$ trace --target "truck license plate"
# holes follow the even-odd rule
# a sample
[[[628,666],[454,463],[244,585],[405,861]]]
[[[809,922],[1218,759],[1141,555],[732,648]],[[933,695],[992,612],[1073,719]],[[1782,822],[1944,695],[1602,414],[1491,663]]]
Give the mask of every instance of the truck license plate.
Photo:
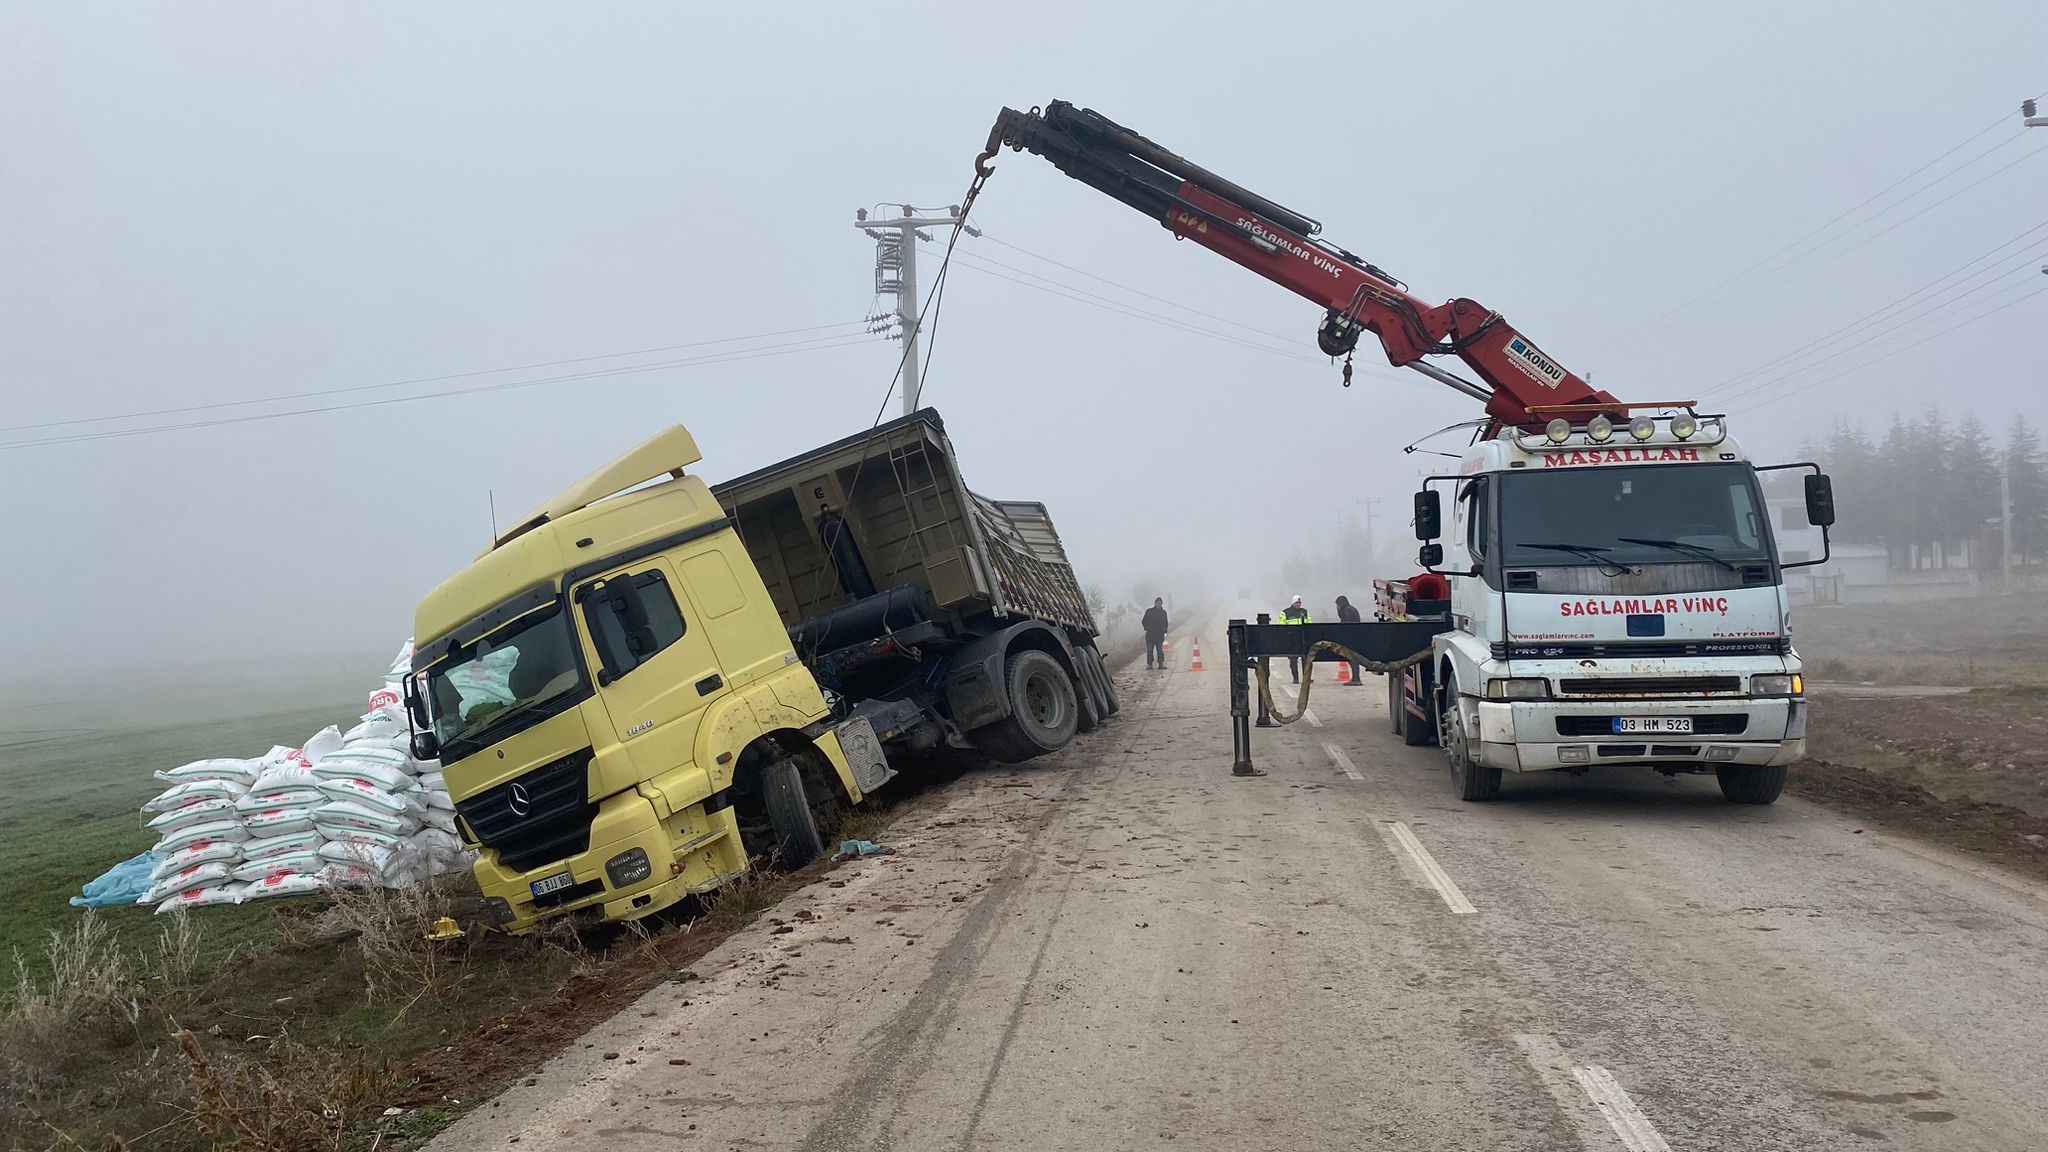
[[[530,887],[533,895],[539,897],[571,887],[574,882],[572,873],[565,871],[531,883]]]
[[[1663,717],[1615,717],[1612,722],[1614,734],[1632,734],[1643,733],[1690,734],[1693,730],[1693,718],[1685,716]]]

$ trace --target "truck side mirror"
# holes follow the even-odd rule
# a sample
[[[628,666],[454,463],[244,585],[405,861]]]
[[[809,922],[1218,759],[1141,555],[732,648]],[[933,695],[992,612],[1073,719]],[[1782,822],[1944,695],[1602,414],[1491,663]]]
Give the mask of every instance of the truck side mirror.
[[[1441,504],[1440,493],[1433,489],[1425,489],[1416,493],[1414,497],[1414,522],[1417,540],[1432,541],[1441,536]]]
[[[1832,526],[1837,521],[1830,477],[1825,474],[1812,474],[1804,477],[1804,493],[1807,517],[1810,524],[1824,528]]]
[[[410,741],[411,754],[415,760],[430,761],[438,758],[440,750],[437,736],[431,731],[420,731],[412,734]]]
[[[413,730],[426,730],[431,728],[431,720],[428,715],[418,678],[409,675],[401,682],[401,693]]]
[[[1426,543],[1419,548],[1418,560],[1423,569],[1434,569],[1443,562],[1443,548],[1441,544],[1435,543]]]

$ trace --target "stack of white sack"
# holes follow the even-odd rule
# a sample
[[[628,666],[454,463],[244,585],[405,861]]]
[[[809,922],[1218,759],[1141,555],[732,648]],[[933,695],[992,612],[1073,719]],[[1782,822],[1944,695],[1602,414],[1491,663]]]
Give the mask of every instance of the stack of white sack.
[[[405,886],[439,874],[468,867],[472,859],[456,834],[455,811],[437,761],[414,761],[400,697],[412,653],[409,640],[380,687],[369,695],[370,710],[346,733],[331,725],[295,748],[276,747],[257,760],[213,759],[154,774],[171,786],[143,807],[160,837],[151,889],[138,902],[165,910],[241,903],[261,898],[314,893],[333,885]]]

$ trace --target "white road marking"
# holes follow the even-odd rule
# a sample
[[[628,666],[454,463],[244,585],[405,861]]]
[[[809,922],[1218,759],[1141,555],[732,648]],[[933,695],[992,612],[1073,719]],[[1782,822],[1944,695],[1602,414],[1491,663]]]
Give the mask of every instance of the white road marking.
[[[1588,1148],[1614,1147],[1610,1133],[1627,1152],[1671,1152],[1667,1143],[1607,1069],[1597,1065],[1573,1066],[1553,1039],[1544,1035],[1523,1034],[1513,1037],[1564,1113],[1579,1127],[1582,1141]],[[1595,1112],[1606,1124],[1605,1130],[1592,1119]],[[1589,1113],[1585,1105],[1589,1099],[1594,1111]]]
[[[1363,777],[1345,752],[1335,744],[1326,742],[1323,746],[1326,752],[1333,762],[1350,778],[1354,780],[1363,781]]]
[[[1417,868],[1424,881],[1437,891],[1453,914],[1473,914],[1477,911],[1439,864],[1403,822],[1393,821],[1384,824],[1397,846],[1404,851]]]
[[[1323,727],[1323,723],[1312,710],[1304,709],[1302,715],[1302,719],[1306,721],[1312,728],[1319,728]]]

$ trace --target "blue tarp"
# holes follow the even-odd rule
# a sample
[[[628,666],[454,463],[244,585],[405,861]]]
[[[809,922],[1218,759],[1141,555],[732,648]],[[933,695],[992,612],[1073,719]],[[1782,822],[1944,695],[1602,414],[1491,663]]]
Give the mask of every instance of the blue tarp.
[[[82,895],[70,898],[70,905],[81,907],[106,907],[135,904],[149,889],[151,872],[160,859],[155,852],[147,851],[117,865],[84,886]]]

